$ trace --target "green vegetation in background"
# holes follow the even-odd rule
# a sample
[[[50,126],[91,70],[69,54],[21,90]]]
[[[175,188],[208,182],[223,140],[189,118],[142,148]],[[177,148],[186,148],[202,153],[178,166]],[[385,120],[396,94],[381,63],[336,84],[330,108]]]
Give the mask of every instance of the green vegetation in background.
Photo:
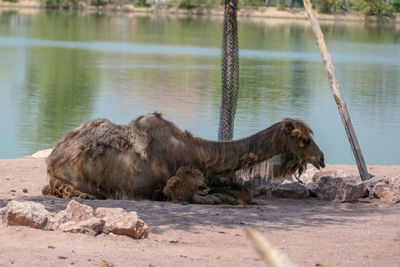
[[[2,0],[5,2],[17,3],[19,1],[17,0]]]
[[[147,3],[147,0],[139,0],[135,2],[134,5],[135,7],[142,8],[150,8],[151,6],[151,4]]]
[[[102,0],[91,0],[90,3],[90,5],[95,6],[104,6],[108,4],[108,1]]]
[[[178,6],[181,9],[186,9],[188,10],[193,9],[199,6],[198,5],[197,3],[196,5],[191,3],[193,1],[189,0],[181,0]],[[198,2],[197,0],[196,2]]]
[[[393,3],[395,1],[381,0],[351,0],[350,3],[353,10],[362,12],[366,15],[390,15],[395,11]]]
[[[322,13],[346,12],[350,11],[354,12],[358,12],[367,15],[389,16],[396,12],[400,12],[400,0],[311,0],[312,3],[315,9]],[[88,2],[93,6],[104,6],[110,4],[122,4],[131,3],[136,7],[152,7],[146,0],[40,0],[53,7],[62,6],[68,6],[73,7],[77,6],[78,2]],[[287,8],[300,8],[304,6],[302,0],[239,0],[239,6],[274,6],[279,10],[284,10]],[[182,9],[189,9],[200,8],[206,6],[219,5],[223,5],[223,0],[170,0],[165,3],[173,3],[178,4],[178,7]],[[16,2],[19,0],[5,0],[3,1]]]
[[[286,7],[285,1],[283,0],[281,0],[277,3],[276,8],[279,10],[284,10]]]
[[[168,2],[176,3],[178,4],[180,8],[192,9],[193,8],[210,5],[222,5],[224,2],[224,0],[171,0]],[[239,2],[239,6],[266,6],[269,2],[269,5],[271,1],[259,0],[238,0]],[[280,2],[284,0],[279,0]],[[273,4],[271,5],[275,5],[277,4]]]
[[[339,11],[351,11],[360,12],[366,15],[390,15],[394,12],[400,12],[400,0],[312,0],[313,5],[320,13],[333,13]],[[286,8],[300,8],[304,6],[302,0],[239,0],[239,6],[274,6],[279,10],[283,10]],[[171,0],[168,2],[178,3],[180,8],[190,9],[207,5],[221,5],[224,0]]]
[[[40,0],[42,1],[47,5],[51,7],[56,7],[64,5],[75,6],[78,4],[79,0]]]
[[[322,13],[333,13],[339,11],[349,11],[360,12],[366,15],[391,15],[395,12],[400,12],[400,0],[313,0],[312,2],[314,7]]]

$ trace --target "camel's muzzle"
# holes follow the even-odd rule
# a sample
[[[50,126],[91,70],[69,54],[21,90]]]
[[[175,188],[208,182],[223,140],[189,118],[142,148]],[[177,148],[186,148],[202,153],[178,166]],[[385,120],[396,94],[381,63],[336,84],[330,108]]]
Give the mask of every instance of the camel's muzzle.
[[[310,158],[310,162],[313,166],[319,170],[321,167],[324,168],[325,168],[324,157],[324,153],[323,155],[322,151],[318,158],[314,157]]]

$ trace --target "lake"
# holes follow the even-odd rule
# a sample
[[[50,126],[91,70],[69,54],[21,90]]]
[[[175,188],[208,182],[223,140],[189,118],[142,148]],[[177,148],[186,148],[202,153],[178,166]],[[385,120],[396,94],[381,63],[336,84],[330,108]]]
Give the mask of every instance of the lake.
[[[187,129],[197,136],[213,140],[217,139],[218,124],[221,95],[220,47],[222,42],[222,18],[181,18],[157,16],[137,16],[126,14],[87,14],[54,11],[22,12],[7,11],[0,14],[0,158],[15,158],[29,155],[39,150],[49,148],[66,133],[87,120],[102,117],[124,124],[140,115],[160,111],[182,129]],[[254,133],[286,117],[298,118],[307,122],[314,131],[316,141],[325,154],[327,163],[343,163],[354,164],[354,159],[324,72],[316,42],[307,21],[263,19],[255,20],[239,19],[240,72],[240,89],[235,124],[234,138],[241,138]],[[347,106],[367,164],[400,164],[400,30],[390,26],[380,27],[362,25],[328,24],[322,26]]]

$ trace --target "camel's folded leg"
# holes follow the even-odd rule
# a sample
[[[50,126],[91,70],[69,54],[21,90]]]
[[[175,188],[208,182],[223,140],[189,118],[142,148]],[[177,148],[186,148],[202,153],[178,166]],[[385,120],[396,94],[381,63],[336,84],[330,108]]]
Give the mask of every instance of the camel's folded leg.
[[[42,194],[46,196],[55,196],[63,198],[69,198],[78,197],[86,199],[94,199],[98,198],[94,196],[80,191],[73,186],[67,182],[63,180],[57,178],[51,177],[49,180],[49,184],[44,186],[42,189]]]
[[[214,193],[209,193],[210,189],[208,187],[208,189],[196,192],[193,197],[193,203],[200,204],[218,205],[219,204],[229,204],[234,205],[238,204],[235,197],[234,197],[227,193],[222,192]]]
[[[163,193],[167,196],[170,201],[177,202],[193,202],[193,197],[197,191],[202,190],[206,185],[205,178],[202,172],[199,170],[190,166],[183,166],[178,169],[175,176],[171,177],[163,189]]]
[[[252,203],[251,195],[248,191],[234,190],[229,188],[221,187],[216,187],[206,190],[199,191],[194,195],[193,200],[194,203],[203,204],[220,204],[241,205],[248,204]]]
[[[171,177],[163,189],[163,193],[167,196],[170,201],[177,202],[186,202],[200,204],[229,204],[233,205],[242,204],[247,204],[251,202],[251,196],[249,192],[245,190],[236,190],[223,186],[214,187],[210,188],[207,184],[203,173],[199,170],[190,166],[183,166],[178,169],[175,176]]]

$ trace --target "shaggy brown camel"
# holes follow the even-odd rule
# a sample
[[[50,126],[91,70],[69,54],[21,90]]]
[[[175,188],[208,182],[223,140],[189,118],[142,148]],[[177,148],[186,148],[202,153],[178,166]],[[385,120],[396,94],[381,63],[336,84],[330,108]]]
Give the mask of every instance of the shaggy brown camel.
[[[84,123],[64,136],[55,146],[47,161],[49,184],[42,188],[43,195],[53,195],[65,198],[75,197],[90,198],[142,199],[181,201],[204,204],[218,204],[223,203],[236,204],[250,201],[251,197],[249,190],[242,188],[231,178],[236,170],[250,166],[278,154],[282,154],[283,161],[275,171],[276,177],[303,171],[307,163],[312,163],[316,168],[324,167],[324,156],[312,138],[312,131],[303,121],[286,119],[249,137],[234,141],[220,142],[210,141],[194,137],[187,131],[182,132],[172,123],[162,118],[159,113],[140,117],[123,126],[115,124],[106,119],[98,119]],[[224,177],[224,185],[218,177]]]

